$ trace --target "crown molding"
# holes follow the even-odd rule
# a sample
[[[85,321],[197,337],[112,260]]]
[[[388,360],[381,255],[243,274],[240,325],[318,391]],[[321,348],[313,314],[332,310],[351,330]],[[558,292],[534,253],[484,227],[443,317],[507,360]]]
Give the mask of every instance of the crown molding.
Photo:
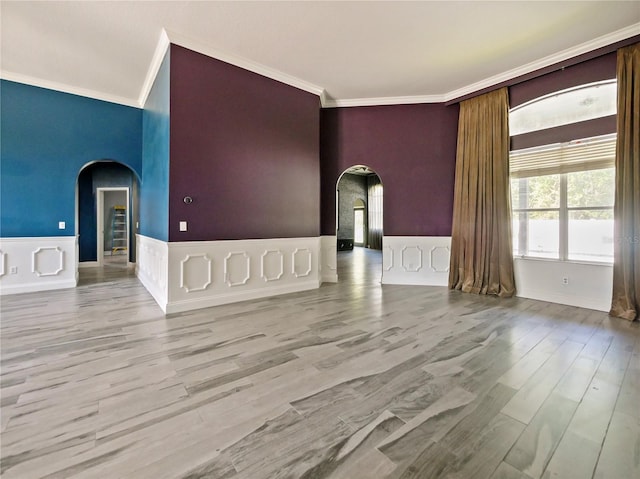
[[[145,104],[166,53],[170,44],[169,38],[165,29],[163,27],[151,61],[143,84],[138,99],[138,107],[143,108]]]
[[[444,95],[417,95],[415,96],[385,97],[369,98],[343,99],[326,99],[322,106],[326,108],[347,107],[370,106],[396,105],[405,104],[438,103],[444,103],[446,100]]]
[[[227,53],[188,37],[171,31],[166,31],[170,43],[178,45],[213,58],[233,65],[305,91],[316,95],[322,98],[323,96],[324,88],[288,74],[234,54]]]
[[[545,57],[516,68],[449,92],[444,95],[446,101],[450,101],[513,79],[518,77],[584,54],[640,34],[640,23],[636,23],[625,28],[602,36],[576,46]]]
[[[128,98],[41,79],[0,69],[0,78],[29,85],[138,108],[143,108],[165,54],[171,43],[178,45],[208,56],[319,96],[321,106],[326,108],[409,104],[440,103],[448,102],[564,61],[640,34],[640,22],[624,28],[508,71],[443,94],[390,97],[356,98],[348,99],[334,99],[329,96],[324,88],[242,57],[224,52],[177,33],[163,29],[161,33],[145,79],[137,99]]]
[[[0,78],[6,80],[33,86],[89,98],[127,106],[139,108],[137,101],[133,99],[82,88],[55,82],[12,72],[4,70],[0,70]]]

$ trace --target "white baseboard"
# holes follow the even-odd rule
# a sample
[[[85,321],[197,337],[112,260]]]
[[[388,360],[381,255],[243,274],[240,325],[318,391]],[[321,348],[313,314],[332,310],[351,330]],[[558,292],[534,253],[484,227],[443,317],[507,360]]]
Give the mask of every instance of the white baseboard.
[[[78,263],[78,268],[89,268],[98,267],[99,265],[100,264],[96,261],[83,261]]]
[[[63,236],[59,237],[38,237],[0,238],[0,294],[14,294],[76,287],[77,283],[77,241],[75,236]]]
[[[278,287],[273,287],[262,289],[224,293],[207,297],[188,299],[173,301],[168,303],[165,311],[166,314],[176,313],[226,304],[238,302],[258,299],[320,288],[320,282],[316,280],[313,281],[301,282],[297,284]]]
[[[450,251],[451,237],[389,236],[383,236],[383,251],[382,284],[439,286],[447,286],[449,273]]]

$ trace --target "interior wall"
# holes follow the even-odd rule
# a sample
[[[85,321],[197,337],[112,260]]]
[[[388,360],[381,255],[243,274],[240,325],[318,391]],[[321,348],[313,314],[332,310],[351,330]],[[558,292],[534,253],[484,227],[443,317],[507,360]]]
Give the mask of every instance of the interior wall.
[[[105,159],[116,160],[141,173],[141,143],[142,111],[135,108],[4,80],[1,80],[0,95],[1,108],[0,115],[1,156],[0,171],[0,230],[2,237],[47,237],[75,235],[76,186],[79,170],[89,162]],[[65,223],[64,229],[58,228],[61,221]]]
[[[321,195],[322,215],[321,230],[323,235],[334,235],[336,230],[335,217],[335,185],[341,173],[353,164],[365,164],[375,170],[384,182],[384,234],[398,236],[449,236],[451,232],[458,115],[458,105],[446,106],[442,104],[417,104],[413,105],[400,105],[322,109],[321,114],[321,161],[322,191]]]
[[[170,159],[169,152],[170,130],[170,51],[167,51],[153,84],[142,111],[142,181],[140,187],[140,225],[139,230],[142,235],[163,241],[168,241],[169,187],[169,177]]]
[[[171,45],[171,117],[169,203],[169,241],[188,241],[312,237],[319,236],[320,212],[319,133],[319,97],[279,82],[175,45]],[[187,231],[179,231],[180,221],[187,221]],[[194,200],[190,205],[182,201],[187,195]],[[337,176],[333,181],[334,195]]]

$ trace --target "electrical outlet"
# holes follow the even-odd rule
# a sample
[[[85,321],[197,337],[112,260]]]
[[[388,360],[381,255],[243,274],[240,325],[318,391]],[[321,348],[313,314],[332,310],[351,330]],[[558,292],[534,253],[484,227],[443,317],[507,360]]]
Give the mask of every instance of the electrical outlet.
[[[567,285],[569,284],[569,278],[567,277],[563,277],[562,280],[562,284]]]
[[[179,224],[179,229],[182,233],[183,232],[187,231],[187,222],[185,221],[180,221]]]
[[[59,221],[59,226],[58,224],[59,229],[63,230],[64,229],[66,228],[66,223],[63,221]]]
[[[10,274],[17,274],[18,272],[18,267],[16,266],[14,266],[10,268]]]

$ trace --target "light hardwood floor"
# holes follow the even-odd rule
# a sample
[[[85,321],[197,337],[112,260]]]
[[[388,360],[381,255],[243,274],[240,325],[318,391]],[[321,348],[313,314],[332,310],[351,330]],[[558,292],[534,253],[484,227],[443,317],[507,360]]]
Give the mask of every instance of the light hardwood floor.
[[[360,250],[339,255],[340,284],[323,285],[319,290],[218,307],[165,317],[129,269],[83,270],[81,284],[77,289],[2,297],[1,322],[1,469],[3,478],[270,478],[496,478],[640,478],[640,326],[594,311],[518,298],[503,300],[453,292],[438,287],[380,286],[380,255]]]

